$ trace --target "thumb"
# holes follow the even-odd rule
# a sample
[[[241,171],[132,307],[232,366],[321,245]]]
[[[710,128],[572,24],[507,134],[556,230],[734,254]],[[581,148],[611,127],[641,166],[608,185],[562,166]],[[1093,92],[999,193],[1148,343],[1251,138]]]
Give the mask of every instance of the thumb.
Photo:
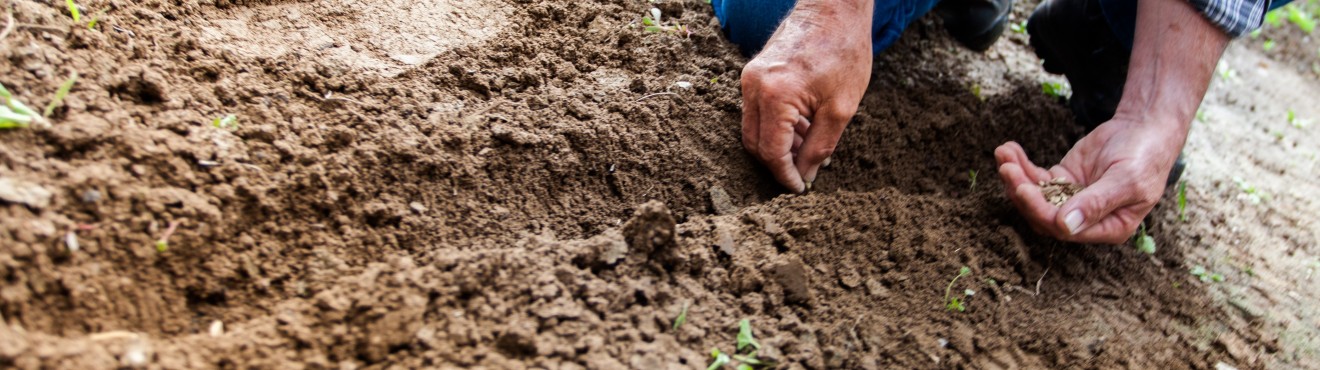
[[[1055,221],[1057,227],[1069,236],[1076,236],[1101,222],[1117,209],[1139,202],[1139,192],[1134,183],[1122,180],[1120,176],[1111,173],[1110,176],[1103,176],[1097,181],[1076,194],[1061,206]],[[1123,230],[1114,230],[1121,234]]]
[[[814,182],[818,172],[825,161],[832,156],[843,133],[843,132],[856,110],[855,106],[850,109],[834,106],[817,113],[810,125],[796,159],[795,165],[803,180],[807,182]]]

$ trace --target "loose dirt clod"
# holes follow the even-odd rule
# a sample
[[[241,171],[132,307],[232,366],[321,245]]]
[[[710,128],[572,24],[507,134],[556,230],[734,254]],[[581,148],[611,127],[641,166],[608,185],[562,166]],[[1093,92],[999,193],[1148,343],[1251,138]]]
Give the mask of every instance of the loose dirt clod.
[[[1047,181],[1042,181],[1038,184],[1042,187],[1042,193],[1049,202],[1056,206],[1060,206],[1073,196],[1082,190],[1085,187],[1068,182],[1064,177],[1060,177]]]

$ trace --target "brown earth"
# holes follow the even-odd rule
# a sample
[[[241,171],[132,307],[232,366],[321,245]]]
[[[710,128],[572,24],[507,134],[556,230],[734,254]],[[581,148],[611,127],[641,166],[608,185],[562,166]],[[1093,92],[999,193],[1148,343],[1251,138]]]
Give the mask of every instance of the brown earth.
[[[732,352],[739,319],[750,319],[765,358],[781,368],[1104,368],[1317,367],[1313,330],[1282,337],[1272,314],[1315,302],[1311,276],[1281,278],[1307,295],[1294,305],[1269,293],[1254,319],[1229,308],[1217,287],[1186,273],[1210,245],[1242,247],[1239,224],[1252,233],[1285,234],[1285,248],[1315,255],[1315,228],[1305,217],[1315,203],[1267,203],[1268,226],[1217,215],[1239,206],[1236,189],[1188,172],[1197,196],[1189,226],[1180,228],[1173,202],[1156,209],[1151,230],[1162,247],[1151,257],[1125,247],[1068,245],[1034,235],[1003,197],[991,150],[1014,139],[1045,164],[1057,160],[1081,134],[1059,102],[1044,95],[1022,35],[1010,35],[986,56],[960,51],[931,18],[918,22],[899,44],[876,59],[871,87],[837,154],[809,195],[784,195],[739,146],[739,70],[746,59],[721,38],[707,4],[662,0],[664,16],[691,26],[692,36],[646,33],[637,24],[650,3],[627,1],[490,0],[470,2],[193,0],[85,1],[83,14],[106,11],[95,31],[73,25],[59,3],[0,1],[21,26],[0,41],[0,81],[28,104],[41,107],[63,79],[75,70],[81,77],[50,128],[0,132],[0,175],[10,187],[52,192],[48,205],[0,204],[0,367],[53,368],[706,368],[711,347]],[[968,290],[965,313],[946,310],[945,289],[963,265],[973,271],[951,287],[954,294]],[[230,113],[240,117],[237,130],[215,128],[210,121]],[[1319,316],[1298,313],[1282,323],[1286,333]],[[162,253],[155,244],[172,222],[180,225]],[[1307,131],[1297,143],[1314,151],[1314,134]],[[1224,113],[1241,112],[1235,102],[1220,102]],[[685,306],[686,324],[670,328]],[[1320,194],[1312,185],[1297,197]]]

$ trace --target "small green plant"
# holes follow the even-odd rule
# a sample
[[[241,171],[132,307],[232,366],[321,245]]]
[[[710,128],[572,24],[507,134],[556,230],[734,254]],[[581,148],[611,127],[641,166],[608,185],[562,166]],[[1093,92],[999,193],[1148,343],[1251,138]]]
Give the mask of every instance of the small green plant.
[[[1272,51],[1276,46],[1276,42],[1272,39],[1268,39],[1262,46],[1263,51],[1268,52]]]
[[[761,348],[761,344],[755,340],[749,319],[742,319],[739,323],[739,332],[737,336],[737,342],[736,353],[731,354],[723,353],[717,348],[712,348],[711,355],[713,360],[706,370],[714,370],[719,369],[724,366],[735,360],[738,362],[736,370],[752,370],[758,367],[773,367],[774,364],[757,358],[757,353]]]
[[[214,119],[212,123],[214,127],[222,129],[234,130],[238,128],[237,118],[236,115],[228,114],[226,116]]]
[[[1310,124],[1309,120],[1298,118],[1294,111],[1290,109],[1287,111],[1286,120],[1288,124],[1294,127],[1299,129],[1303,129],[1309,126]]]
[[[674,321],[672,327],[673,330],[676,331],[686,322],[689,306],[689,305],[686,301],[683,305],[679,314]]]
[[[156,249],[160,253],[165,253],[169,248],[168,238],[175,232],[179,224],[179,221],[171,221],[168,226],[166,230],[162,233],[160,238],[156,240],[154,244]]]
[[[648,15],[643,15],[642,22],[645,31],[654,33],[665,32],[677,35],[681,35],[686,37],[690,37],[692,33],[688,27],[677,22],[663,23],[661,11],[657,8],[651,8]]]
[[[1027,34],[1027,20],[1024,20],[1018,23],[1013,23],[1009,26],[1011,31],[1015,33],[1023,34]]]
[[[1177,201],[1179,213],[1179,220],[1184,222],[1187,221],[1186,212],[1187,199],[1186,198],[1186,181],[1180,181],[1178,187],[1177,194]]]
[[[45,108],[43,112],[43,117],[50,117],[54,110],[63,103],[63,101],[69,93],[76,82],[78,78],[78,74],[75,70],[69,78],[60,85],[52,99]]]
[[[12,94],[0,83],[0,99],[3,103],[0,107],[0,129],[4,129],[25,128],[34,123],[44,123],[44,117],[40,115],[28,106],[12,96]]]
[[[1134,241],[1135,246],[1137,250],[1148,255],[1153,254],[1156,250],[1156,245],[1153,237],[1148,234],[1144,223],[1142,223]]]
[[[1197,277],[1203,282],[1223,282],[1225,279],[1223,275],[1216,273],[1208,272],[1203,266],[1199,265],[1194,265],[1189,271],[1192,275]]]
[[[1316,22],[1310,13],[1302,11],[1295,6],[1288,7],[1287,19],[1304,32],[1308,34],[1312,33],[1316,26]]]
[[[1264,22],[1269,25],[1273,27],[1277,27],[1282,26],[1283,18],[1283,9],[1276,9],[1276,10],[1268,12],[1265,16]]]
[[[950,282],[946,288],[944,299],[946,303],[946,310],[953,311],[964,312],[966,308],[965,303],[961,297],[950,297],[951,292],[954,285],[959,278],[969,275],[971,271],[969,267],[963,266],[958,273]]]
[[[1217,66],[1216,69],[1219,76],[1222,80],[1229,81],[1235,79],[1237,75],[1236,71],[1232,68],[1225,62],[1221,60]]]
[[[712,363],[707,367],[707,370],[716,370],[721,368],[725,365],[729,363],[731,359],[728,355],[723,353],[717,348],[712,348],[711,355],[713,359]]]
[[[75,23],[81,23],[81,14],[78,7],[73,0],[66,0],[66,5],[69,12],[72,18]]]
[[[1059,98],[1068,98],[1071,93],[1070,88],[1066,84],[1058,82],[1051,82],[1047,81],[1042,83],[1042,91],[1049,96]]]
[[[1203,123],[1208,121],[1208,116],[1205,112],[1204,109],[1197,109],[1195,117],[1196,121],[1201,122]]]
[[[1253,204],[1259,204],[1263,201],[1269,200],[1271,196],[1257,188],[1252,184],[1239,177],[1234,177],[1234,182],[1238,184],[1239,187],[1245,195],[1248,201]]]
[[[88,22],[87,27],[90,30],[95,30],[95,28],[98,23],[100,18],[105,14],[105,10],[101,10],[94,14],[90,21]]]
[[[968,175],[970,182],[969,191],[974,191],[975,188],[977,183],[977,179],[978,171],[974,170],[970,170],[968,171]]]
[[[759,350],[761,347],[760,343],[755,340],[750,323],[749,319],[744,319],[739,322],[739,333],[736,338],[737,342],[737,350],[742,351],[749,345],[755,349]]]
[[[974,83],[970,88],[971,93],[975,96],[978,100],[985,101],[985,97],[982,94],[982,86],[978,83]]]

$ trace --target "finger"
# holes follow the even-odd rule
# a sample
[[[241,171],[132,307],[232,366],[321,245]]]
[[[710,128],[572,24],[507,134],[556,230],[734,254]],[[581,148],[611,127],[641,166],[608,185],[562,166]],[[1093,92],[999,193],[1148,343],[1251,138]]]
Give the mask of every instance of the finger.
[[[1047,181],[1053,178],[1048,171],[1034,164],[1027,155],[1022,147],[1016,142],[1010,141],[995,149],[995,155],[996,159],[1001,165],[1005,163],[1016,163],[1022,168],[1025,175],[1034,183],[1038,183],[1041,181]]]
[[[754,95],[748,93],[751,88],[744,86],[744,102],[742,120],[742,141],[745,149],[750,153],[756,155],[759,151],[759,146],[757,142],[760,136],[759,131],[759,99]]]
[[[1143,217],[1153,209],[1153,205],[1140,210],[1134,206],[1117,210],[1093,225],[1066,240],[1082,243],[1121,244],[1128,240],[1136,230]]]
[[[795,134],[805,137],[809,131],[811,124],[809,120],[805,117],[799,115],[797,121],[794,126]]]
[[[805,138],[796,161],[797,170],[805,181],[814,182],[822,163],[833,154],[845,128],[857,109],[856,103],[850,107],[838,105],[843,103],[828,104],[814,115],[810,129]]]
[[[1059,209],[1052,204],[1045,200],[1040,188],[1037,184],[1026,183],[1016,187],[1013,203],[1019,211],[1038,232],[1058,238],[1065,234],[1055,226],[1054,221],[1057,217]]]
[[[1117,219],[1120,223],[1101,223],[1112,216],[1115,210],[1125,207],[1149,204],[1153,206],[1155,199],[1147,199],[1141,185],[1119,171],[1111,171],[1072,197],[1062,206],[1054,222],[1057,228],[1066,232],[1067,239],[1081,241],[1081,234],[1097,224],[1104,226],[1086,235],[1088,240],[1102,241],[1123,240],[1130,234],[1126,230],[1130,225],[1134,230],[1136,220]]]
[[[792,151],[794,154],[798,153],[801,146],[804,140],[802,136],[798,134],[795,133],[793,139],[794,140],[793,144]]]
[[[998,172],[1002,181],[1005,185],[1005,189],[1011,198],[1016,196],[1016,190],[1018,186],[1025,184],[1037,184],[1033,181],[1024,173],[1022,168],[1019,164],[1010,162],[1001,165]]]
[[[793,157],[791,153],[785,153],[781,156],[762,160],[767,167],[772,173],[778,182],[794,193],[801,193],[805,191],[805,184],[793,165]]]
[[[779,99],[762,99],[758,113],[759,124],[757,144],[759,149],[757,153],[759,158],[774,175],[777,181],[794,193],[801,193],[806,189],[799,172],[793,167],[794,153],[793,148],[795,135],[793,126],[797,123],[797,119],[800,115],[798,109],[792,105],[779,102]]]

